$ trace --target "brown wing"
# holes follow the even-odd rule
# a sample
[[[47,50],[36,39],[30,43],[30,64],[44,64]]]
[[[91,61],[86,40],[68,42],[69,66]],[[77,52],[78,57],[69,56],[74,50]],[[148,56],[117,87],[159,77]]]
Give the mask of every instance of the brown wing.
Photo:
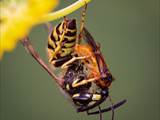
[[[94,53],[95,53],[96,59],[100,73],[102,77],[102,78],[106,78],[107,76],[107,80],[112,81],[113,79],[113,78],[108,68],[106,63],[105,62],[104,58],[100,50],[100,48],[97,44],[96,42],[86,28],[84,26],[83,33],[83,37],[87,43],[88,44],[90,45]]]

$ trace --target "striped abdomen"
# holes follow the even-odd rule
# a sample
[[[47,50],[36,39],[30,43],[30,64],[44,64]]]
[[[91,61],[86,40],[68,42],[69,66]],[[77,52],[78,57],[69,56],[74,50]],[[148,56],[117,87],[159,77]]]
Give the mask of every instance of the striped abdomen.
[[[74,19],[65,19],[65,20],[55,27],[51,33],[48,40],[48,50],[47,48],[49,58],[49,62],[57,67],[61,66],[61,65],[67,61],[72,58],[71,54],[73,51],[73,47],[75,46],[76,42],[77,31],[76,24],[76,20]]]

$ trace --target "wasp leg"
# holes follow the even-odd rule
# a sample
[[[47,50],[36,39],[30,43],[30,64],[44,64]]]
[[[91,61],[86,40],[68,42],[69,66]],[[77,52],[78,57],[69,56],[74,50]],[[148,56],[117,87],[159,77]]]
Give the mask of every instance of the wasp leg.
[[[102,107],[98,106],[99,112],[99,119],[102,120],[102,117],[101,108]]]
[[[58,85],[62,86],[63,82],[63,80],[62,79],[58,77],[53,73],[52,72],[50,69],[41,58],[37,52],[36,52],[31,43],[32,42],[30,42],[28,37],[27,37],[22,40],[21,41],[21,42],[27,51],[29,54],[30,52],[30,56],[31,54],[33,58],[46,70],[51,77],[55,80]]]
[[[114,105],[110,96],[108,95],[110,103],[111,103],[112,115],[112,119],[110,120],[114,120],[114,110],[113,105]]]
[[[64,63],[61,67],[63,69],[67,68],[69,64],[70,64],[77,60],[80,60],[89,58],[89,56],[83,56],[81,57],[74,57],[68,61]]]
[[[80,30],[80,32],[78,36],[78,42],[79,44],[81,40],[83,33],[82,35],[84,26],[86,13],[87,8],[87,4],[84,0],[85,4],[85,5],[82,11],[81,16]]]
[[[101,110],[101,114],[102,113],[111,111],[113,107],[114,110],[118,108],[123,105],[123,104],[127,102],[127,100],[123,100],[117,103],[112,106],[110,106],[107,108]],[[88,115],[95,115],[100,113],[99,111],[94,111],[96,112],[88,112]]]
[[[81,82],[77,82],[76,80],[72,83],[72,87],[78,87],[78,86],[86,84],[90,82],[93,82],[100,79],[100,77],[95,77],[93,78],[92,78],[80,81]]]
[[[50,63],[52,64],[56,67],[62,66],[63,64],[73,58],[72,57],[71,55],[67,55],[63,57],[62,57],[59,59],[54,60]]]

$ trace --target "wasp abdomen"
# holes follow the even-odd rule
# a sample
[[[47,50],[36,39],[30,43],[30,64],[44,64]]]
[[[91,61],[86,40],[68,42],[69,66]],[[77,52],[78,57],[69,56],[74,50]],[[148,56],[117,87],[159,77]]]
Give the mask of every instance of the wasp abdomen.
[[[55,66],[55,67],[59,67],[63,65],[64,63],[72,58],[71,54],[73,53],[74,49],[73,49],[76,43],[77,31],[76,24],[76,20],[74,19],[64,19],[61,23],[56,26],[51,33],[48,40],[48,47],[47,51],[48,51],[49,62]]]

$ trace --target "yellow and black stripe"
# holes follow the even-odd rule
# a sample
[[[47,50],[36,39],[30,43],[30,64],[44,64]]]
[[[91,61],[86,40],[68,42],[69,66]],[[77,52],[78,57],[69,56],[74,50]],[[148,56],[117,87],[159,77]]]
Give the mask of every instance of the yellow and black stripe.
[[[49,62],[55,66],[58,67],[60,66],[67,61],[72,58],[71,54],[73,51],[73,47],[74,47],[76,43],[77,31],[76,24],[76,20],[74,19],[65,19],[55,27],[49,36],[48,41],[48,47],[47,51],[48,51]]]

